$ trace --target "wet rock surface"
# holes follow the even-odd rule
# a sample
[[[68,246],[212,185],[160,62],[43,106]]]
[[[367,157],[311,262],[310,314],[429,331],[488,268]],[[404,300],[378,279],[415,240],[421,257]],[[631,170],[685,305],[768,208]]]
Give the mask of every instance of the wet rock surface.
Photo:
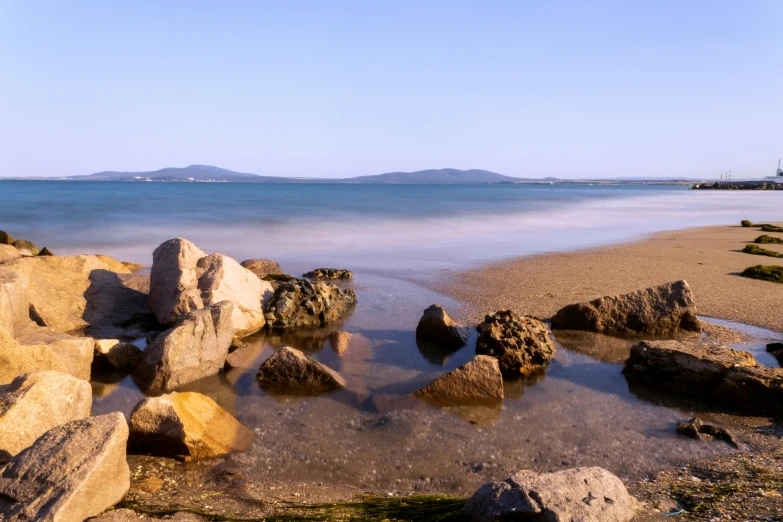
[[[677,433],[695,439],[700,439],[709,440],[716,439],[724,441],[735,448],[739,447],[737,442],[731,433],[724,428],[717,426],[703,423],[697,416],[686,422],[678,422],[676,428]]]
[[[505,481],[487,484],[478,490],[463,508],[462,513],[470,522],[500,522],[508,520],[535,520],[559,522],[629,522],[633,517],[638,503],[627,491],[621,480],[606,470],[598,467],[587,468],[575,468],[553,473],[538,474],[531,471],[521,471],[514,474]]]
[[[126,449],[128,430],[124,417],[119,412],[70,422],[49,430],[31,446],[14,457],[0,472],[0,515],[8,522],[46,521],[79,522],[101,513],[121,500],[129,488],[129,469],[126,460]]]
[[[336,390],[345,387],[345,382],[342,377],[333,370],[300,351],[289,347],[283,347],[266,360],[259,369],[257,377],[263,389],[276,392],[297,395],[312,395]]]
[[[530,374],[541,370],[554,359],[556,348],[550,336],[549,330],[543,322],[532,317],[520,316],[509,310],[503,310],[487,315],[478,329],[480,333],[475,352],[480,355],[489,355],[498,359],[501,371],[506,375]]]
[[[351,271],[343,269],[325,268],[319,268],[303,274],[303,277],[317,281],[324,280],[338,280],[347,281],[352,280],[353,274]]]
[[[415,392],[414,396],[436,402],[463,401],[484,401],[503,400],[504,394],[503,379],[497,358],[484,355],[477,355],[474,359],[440,377],[427,386]]]
[[[342,289],[333,284],[321,282],[310,282],[302,280],[297,280],[292,282],[283,283],[279,285],[269,303],[266,318],[270,327],[275,328],[308,327],[318,327],[333,323],[346,317],[356,303],[356,296],[353,289]]]
[[[753,367],[740,367],[733,368],[726,373],[724,378],[712,393],[712,402],[743,411],[754,411],[759,413],[779,416],[783,411],[783,369],[779,368]]]
[[[243,425],[211,399],[203,394],[190,392],[176,393],[145,399],[136,406],[130,416],[130,441],[133,448],[139,450],[189,461],[211,458],[248,449],[254,437],[254,433]]]
[[[328,334],[327,339],[333,350],[337,355],[342,356],[347,351],[352,339],[352,334],[341,330],[337,330]]]
[[[117,339],[95,339],[95,351],[94,362],[98,367],[103,369],[122,370],[132,371],[138,362],[142,352],[140,348],[134,344],[123,342]]]
[[[639,333],[660,334],[681,331],[700,331],[701,327],[697,315],[692,293],[687,282],[682,280],[621,295],[603,297],[590,302],[568,305],[557,312],[551,321],[552,329],[582,330],[606,333]]]
[[[459,324],[450,316],[442,306],[433,304],[424,311],[416,329],[416,333],[417,341],[421,341],[436,344],[440,344],[451,347],[459,347],[466,344],[470,336],[470,329]]]

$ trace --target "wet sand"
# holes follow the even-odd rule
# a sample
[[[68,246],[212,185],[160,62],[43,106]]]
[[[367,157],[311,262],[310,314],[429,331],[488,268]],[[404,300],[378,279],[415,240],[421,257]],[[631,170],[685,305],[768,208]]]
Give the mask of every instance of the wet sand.
[[[783,259],[741,253],[742,248],[763,233],[756,228],[744,228],[738,225],[701,228],[658,233],[642,241],[616,246],[573,252],[563,252],[515,259],[472,270],[452,274],[434,284],[435,289],[465,303],[458,315],[464,322],[476,323],[486,314],[501,308],[510,308],[520,313],[545,318],[551,317],[559,308],[571,303],[591,300],[601,296],[619,294],[679,279],[686,279],[693,290],[699,315],[745,323],[783,332],[783,285],[742,277],[738,274],[747,267],[758,264],[783,266]],[[783,245],[762,245],[770,250],[783,253]]]

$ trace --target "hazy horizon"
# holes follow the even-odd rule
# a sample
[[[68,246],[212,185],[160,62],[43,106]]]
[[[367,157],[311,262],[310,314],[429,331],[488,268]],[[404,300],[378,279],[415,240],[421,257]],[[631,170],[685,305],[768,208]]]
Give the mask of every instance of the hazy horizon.
[[[266,176],[337,178],[444,168],[481,169],[519,178],[713,177],[731,169],[734,179],[772,176],[783,148],[775,130],[783,119],[783,105],[776,91],[781,83],[783,2],[757,0],[742,3],[718,1],[634,3],[616,1],[589,3],[567,1],[537,5],[512,2],[396,2],[392,4],[356,2],[282,4],[234,2],[219,6],[205,3],[168,3],[12,2],[0,4],[0,64],[6,79],[0,86],[0,177],[62,177],[108,171],[148,171],[199,164]]]

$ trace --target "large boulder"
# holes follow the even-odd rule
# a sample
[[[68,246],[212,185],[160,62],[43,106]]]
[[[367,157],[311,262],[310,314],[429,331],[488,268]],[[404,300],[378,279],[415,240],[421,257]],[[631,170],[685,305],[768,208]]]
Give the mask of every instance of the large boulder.
[[[303,274],[303,277],[318,281],[323,280],[339,280],[348,281],[352,279],[353,275],[351,271],[343,269],[323,268],[319,268]]]
[[[117,339],[96,339],[95,344],[94,361],[95,365],[102,369],[111,370],[133,370],[138,362],[142,352],[140,348],[133,344],[124,342]]]
[[[551,321],[553,329],[583,330],[604,333],[634,333],[661,334],[680,331],[701,331],[692,293],[685,279],[621,295],[603,297],[590,302],[569,305],[558,311]]]
[[[488,355],[498,359],[501,371],[507,375],[525,375],[538,372],[554,359],[556,349],[546,325],[538,319],[526,316],[519,316],[509,310],[501,310],[492,314],[487,315],[478,328],[480,334],[477,344],[476,353],[480,355]]]
[[[416,329],[416,334],[417,340],[432,343],[450,346],[459,347],[465,345],[470,335],[470,330],[452,319],[442,306],[435,304],[425,309]]]
[[[22,375],[7,385],[0,386],[0,453],[9,456],[15,455],[32,444],[39,437],[52,428],[71,421],[84,418],[90,415],[92,397],[91,386],[88,382],[60,372],[48,371],[41,371]]]
[[[704,397],[710,396],[717,385],[722,381],[729,370],[737,366],[754,368],[759,365],[750,353],[734,350],[725,346],[714,346],[692,341],[670,341],[644,341],[632,347],[630,356],[626,362],[623,372],[629,382],[644,385],[651,388]]]
[[[504,481],[486,484],[479,489],[463,508],[462,515],[471,522],[498,522],[514,520],[557,522],[629,522],[633,517],[638,503],[627,491],[621,480],[607,470],[597,467],[576,468],[550,473],[539,474],[525,470],[518,472]]]
[[[59,332],[51,328],[38,326],[32,323],[28,323],[23,326],[17,325],[15,336],[18,343],[23,346],[45,345],[50,349],[62,360],[68,373],[80,379],[89,380],[91,375],[91,367],[94,355],[94,339],[90,337],[78,337]]]
[[[121,500],[130,487],[130,475],[126,457],[126,446],[128,438],[128,428],[122,413],[115,413],[73,421],[51,429],[39,438],[34,444],[17,455],[0,471],[0,519],[9,522],[82,522],[87,518],[101,513]]]
[[[300,351],[290,347],[283,347],[272,355],[260,366],[257,376],[260,382],[261,387],[266,390],[299,395],[309,395],[332,391],[345,387],[345,382],[342,377],[333,370]]]
[[[245,450],[251,445],[255,433],[241,424],[235,418],[207,396],[194,392],[176,393],[144,399],[133,410],[130,417],[130,441],[133,446],[159,455],[191,461],[214,457]]]
[[[248,259],[240,263],[242,267],[247,269],[255,274],[260,280],[269,275],[282,275],[283,273],[279,264],[275,261],[264,259]]]
[[[217,374],[223,366],[234,335],[232,317],[234,309],[234,302],[224,301],[199,310],[190,312],[180,318],[174,327],[159,335],[143,352],[134,372],[134,376],[145,385],[148,391],[154,392],[170,391],[184,384]]]
[[[0,327],[5,328],[12,336],[14,333],[15,325],[27,322],[29,319],[29,310],[30,306],[28,292],[28,280],[14,271],[0,268]]]
[[[484,355],[477,355],[474,359],[438,378],[427,386],[415,392],[414,396],[436,402],[464,401],[469,402],[473,401],[502,400],[504,396],[503,379],[497,358]]]
[[[275,291],[274,295],[269,303],[266,318],[269,325],[274,328],[307,327],[318,327],[335,322],[345,317],[356,303],[356,296],[353,289],[342,289],[332,283],[318,282],[313,283],[303,280],[296,280],[280,284]]]
[[[244,268],[234,260],[221,254],[214,254],[201,258],[198,262],[198,285],[204,305],[208,305],[227,300],[233,301],[236,305],[233,312],[234,327],[240,336],[249,334],[261,328],[266,324],[263,309],[263,305],[271,299],[273,292],[271,284],[261,280],[250,271]]]
[[[0,264],[4,263],[18,259],[22,257],[18,250],[14,246],[4,244],[0,244]]]
[[[21,375],[36,371],[51,370],[67,373],[68,371],[64,363],[51,348],[45,345],[21,346],[10,334],[7,330],[0,326],[0,384],[8,384]]]

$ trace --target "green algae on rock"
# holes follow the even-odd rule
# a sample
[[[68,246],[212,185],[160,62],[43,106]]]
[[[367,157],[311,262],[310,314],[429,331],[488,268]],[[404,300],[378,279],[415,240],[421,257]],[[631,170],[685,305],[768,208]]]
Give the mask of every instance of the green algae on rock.
[[[754,240],[755,243],[760,244],[783,244],[783,239],[781,238],[773,237],[765,234],[758,237]]]
[[[772,282],[783,283],[783,266],[771,265],[756,265],[746,268],[741,274],[742,276],[750,278],[759,279]]]
[[[749,244],[744,247],[742,251],[745,253],[756,255],[761,255],[778,258],[783,256],[783,254],[759,247],[754,244]]]

